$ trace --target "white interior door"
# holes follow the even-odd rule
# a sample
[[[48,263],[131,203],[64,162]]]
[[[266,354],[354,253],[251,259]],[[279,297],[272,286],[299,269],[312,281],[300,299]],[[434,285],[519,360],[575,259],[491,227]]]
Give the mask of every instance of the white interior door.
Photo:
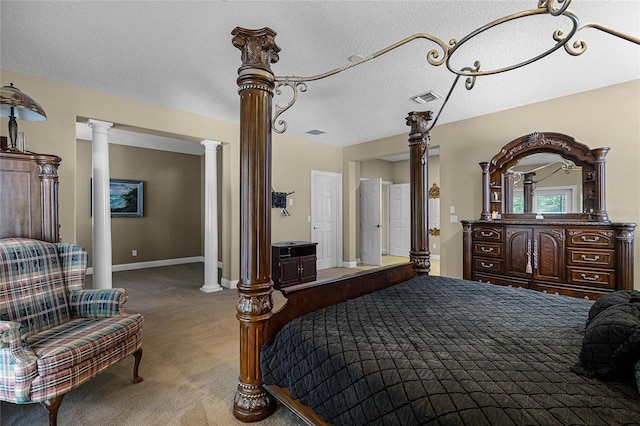
[[[382,209],[382,178],[376,178],[374,179],[364,180],[360,182],[360,228],[361,242],[360,246],[361,262],[374,265],[382,265],[381,229]]]
[[[389,206],[389,255],[409,257],[411,241],[410,228],[410,184],[394,184],[390,185]]]
[[[342,252],[342,225],[341,221],[342,217],[341,201],[342,197],[342,175],[337,173],[312,171],[311,176],[312,182],[311,213],[311,235],[312,241],[317,242],[317,269],[323,269],[341,266]]]

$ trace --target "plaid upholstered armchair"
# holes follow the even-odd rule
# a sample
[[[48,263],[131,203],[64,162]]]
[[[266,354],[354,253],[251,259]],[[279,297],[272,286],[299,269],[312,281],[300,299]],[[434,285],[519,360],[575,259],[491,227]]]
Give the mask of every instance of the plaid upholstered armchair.
[[[137,373],[142,354],[141,343],[142,314],[125,314],[123,307],[127,297],[125,289],[85,290],[84,285],[88,257],[85,250],[78,245],[63,243],[52,243],[28,239],[8,238],[0,241],[0,400],[20,404],[40,402],[48,411],[50,425],[56,425],[58,408],[66,392],[79,386],[116,362],[133,353],[135,360],[133,378],[135,383],[143,380]]]

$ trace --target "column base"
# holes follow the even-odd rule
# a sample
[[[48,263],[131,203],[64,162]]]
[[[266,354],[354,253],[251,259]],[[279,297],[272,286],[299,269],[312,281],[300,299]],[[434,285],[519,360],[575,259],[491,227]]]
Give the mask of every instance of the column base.
[[[201,291],[205,293],[211,293],[223,290],[223,286],[222,288],[219,284],[214,285],[216,286],[211,286],[205,285],[200,288],[200,292]]]
[[[263,420],[270,416],[276,410],[277,406],[276,400],[261,387],[263,386],[239,383],[234,399],[233,413],[235,418],[245,423],[250,423]]]

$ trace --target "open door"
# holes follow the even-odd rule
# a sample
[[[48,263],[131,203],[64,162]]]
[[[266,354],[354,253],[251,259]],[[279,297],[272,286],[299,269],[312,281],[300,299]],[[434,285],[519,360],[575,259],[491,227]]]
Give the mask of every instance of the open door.
[[[380,178],[365,180],[360,182],[360,216],[361,242],[360,246],[361,262],[373,265],[382,265],[382,252],[381,241],[382,229],[381,225],[382,211],[382,179]]]

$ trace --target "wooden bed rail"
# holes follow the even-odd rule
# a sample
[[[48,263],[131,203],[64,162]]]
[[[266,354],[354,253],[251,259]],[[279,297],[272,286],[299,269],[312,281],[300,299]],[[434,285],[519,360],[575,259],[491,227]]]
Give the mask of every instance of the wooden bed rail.
[[[298,317],[317,310],[398,284],[417,276],[410,262],[400,264],[355,274],[332,280],[311,282],[288,287],[281,290],[287,301],[285,305],[270,318],[267,333],[268,338],[272,338],[285,324]]]

